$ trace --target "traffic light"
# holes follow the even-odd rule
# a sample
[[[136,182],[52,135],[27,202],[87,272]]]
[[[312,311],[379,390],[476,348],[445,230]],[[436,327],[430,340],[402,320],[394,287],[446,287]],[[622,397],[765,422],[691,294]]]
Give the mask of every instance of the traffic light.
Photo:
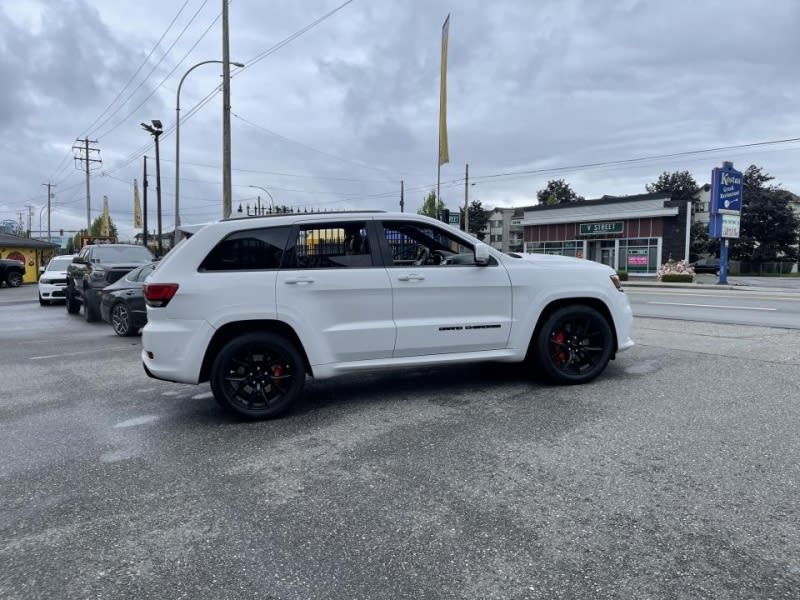
[[[59,230],[59,234],[61,238],[62,237],[64,236],[64,232],[63,228]]]

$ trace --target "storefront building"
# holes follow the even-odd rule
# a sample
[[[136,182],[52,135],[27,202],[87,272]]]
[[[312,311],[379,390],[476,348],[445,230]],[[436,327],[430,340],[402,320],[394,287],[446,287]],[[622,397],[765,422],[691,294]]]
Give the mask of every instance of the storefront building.
[[[689,201],[671,200],[669,192],[621,197],[605,197],[595,200],[587,200],[550,206],[542,205],[526,208],[523,217],[524,251],[530,253],[554,254],[584,258],[605,264],[617,270],[640,276],[654,275],[661,265],[670,258],[675,260],[688,259],[691,224],[691,207]]]
[[[39,267],[46,265],[50,258],[58,252],[59,245],[47,242],[4,233],[0,233],[0,258],[16,260],[23,262],[26,268],[23,283],[34,283],[38,281]]]

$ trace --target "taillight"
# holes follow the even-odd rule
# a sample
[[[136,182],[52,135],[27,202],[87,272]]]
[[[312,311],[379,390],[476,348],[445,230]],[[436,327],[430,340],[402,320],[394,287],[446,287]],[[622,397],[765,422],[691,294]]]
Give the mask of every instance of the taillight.
[[[153,307],[165,307],[177,292],[179,285],[174,283],[144,283],[143,292],[145,299],[147,305]]]

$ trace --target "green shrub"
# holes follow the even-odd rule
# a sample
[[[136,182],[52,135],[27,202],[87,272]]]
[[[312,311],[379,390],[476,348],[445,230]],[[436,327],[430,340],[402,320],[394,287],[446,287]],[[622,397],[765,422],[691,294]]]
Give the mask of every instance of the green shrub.
[[[686,283],[690,283],[694,280],[694,275],[685,273],[669,273],[661,275],[661,281],[664,282]]]
[[[621,282],[622,281],[628,281],[629,277],[629,275],[627,271],[621,270],[616,272]]]

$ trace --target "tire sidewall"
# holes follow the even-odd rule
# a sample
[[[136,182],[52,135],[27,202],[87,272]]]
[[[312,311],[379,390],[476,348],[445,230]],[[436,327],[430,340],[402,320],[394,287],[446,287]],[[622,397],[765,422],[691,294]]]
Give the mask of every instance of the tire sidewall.
[[[23,281],[23,276],[16,272],[11,272],[7,274],[6,282],[9,288],[16,288],[21,286]]]
[[[236,337],[224,345],[215,358],[211,368],[210,385],[215,398],[220,405],[231,413],[248,420],[258,420],[274,418],[288,410],[301,397],[305,379],[305,366],[302,356],[294,344],[279,334],[267,332],[255,332]],[[228,399],[225,390],[224,378],[226,366],[231,357],[243,347],[254,343],[266,349],[272,348],[286,357],[291,366],[293,376],[290,390],[285,395],[281,402],[265,410],[251,411]]]
[[[610,325],[604,316],[593,307],[576,305],[564,307],[554,312],[546,319],[538,333],[536,341],[536,351],[537,363],[549,379],[555,383],[568,385],[588,383],[601,374],[607,366],[613,350],[613,335]],[[550,332],[557,324],[568,316],[590,317],[594,319],[602,329],[604,344],[604,351],[599,361],[588,372],[578,375],[574,375],[564,372],[552,363],[549,350]]]

